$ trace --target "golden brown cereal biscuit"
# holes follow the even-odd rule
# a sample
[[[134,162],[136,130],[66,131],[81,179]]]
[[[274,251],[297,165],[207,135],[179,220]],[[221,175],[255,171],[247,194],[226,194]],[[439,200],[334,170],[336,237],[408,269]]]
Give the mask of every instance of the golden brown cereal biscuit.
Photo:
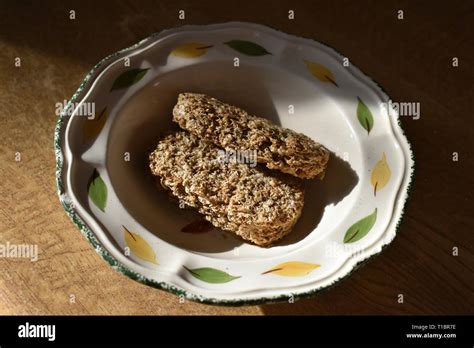
[[[149,157],[151,172],[160,178],[162,187],[168,189],[171,194],[187,205],[195,208],[216,227],[233,232],[245,239],[261,246],[267,246],[289,233],[301,214],[304,202],[304,192],[299,179],[277,172],[273,172],[264,168],[252,167],[243,163],[222,161],[219,148],[202,140],[187,132],[177,132],[162,139]]]
[[[178,123],[180,127],[200,138],[227,150],[242,151],[257,151],[257,162],[265,164],[267,168],[281,171],[303,179],[309,179],[317,177],[322,179],[329,159],[329,151],[323,146],[317,143],[307,136],[276,125],[266,119],[250,115],[246,111],[203,94],[187,93],[181,93],[173,110],[173,120]]]

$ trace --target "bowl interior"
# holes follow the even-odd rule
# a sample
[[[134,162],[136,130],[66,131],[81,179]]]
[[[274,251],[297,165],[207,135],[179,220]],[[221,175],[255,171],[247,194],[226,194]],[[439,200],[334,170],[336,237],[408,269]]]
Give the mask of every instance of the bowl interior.
[[[275,66],[244,64],[236,68],[228,61],[214,61],[189,65],[161,75],[134,94],[116,114],[109,135],[107,144],[106,169],[114,190],[122,205],[139,224],[162,240],[188,251],[220,258],[239,259],[243,260],[287,253],[307,242],[324,238],[326,233],[331,233],[357,202],[355,198],[358,184],[358,163],[362,162],[361,144],[337,103],[316,84]],[[325,180],[311,180],[306,182],[305,208],[301,217],[291,234],[271,248],[262,248],[249,244],[230,233],[215,229],[205,233],[194,234],[181,232],[183,227],[201,218],[194,210],[182,209],[175,203],[170,201],[166,193],[158,189],[157,183],[151,174],[147,163],[148,155],[154,148],[160,137],[167,131],[180,129],[172,121],[172,109],[180,92],[194,92],[205,93],[243,108],[253,114],[270,119],[277,124],[305,134],[327,146],[332,152]]]

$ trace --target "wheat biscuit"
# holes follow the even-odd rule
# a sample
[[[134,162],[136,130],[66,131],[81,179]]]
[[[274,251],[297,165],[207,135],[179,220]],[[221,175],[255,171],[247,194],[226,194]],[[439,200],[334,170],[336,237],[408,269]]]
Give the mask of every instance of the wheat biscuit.
[[[314,141],[306,135],[278,126],[266,119],[250,115],[244,110],[203,94],[189,93],[181,93],[173,110],[173,121],[177,122],[180,127],[190,132],[196,136],[227,150],[240,151],[256,151],[258,162],[265,164],[267,168],[281,171],[303,179],[323,178],[329,157],[329,151],[322,145]]]
[[[261,246],[267,246],[288,234],[301,214],[304,202],[304,193],[301,181],[291,176],[258,167],[253,168],[243,163],[227,163],[220,158],[219,148],[187,132],[180,131],[166,136],[158,144],[156,148],[149,156],[149,163],[152,173],[160,178],[161,185],[182,202],[197,209],[209,221],[215,226],[235,233],[244,239]]]

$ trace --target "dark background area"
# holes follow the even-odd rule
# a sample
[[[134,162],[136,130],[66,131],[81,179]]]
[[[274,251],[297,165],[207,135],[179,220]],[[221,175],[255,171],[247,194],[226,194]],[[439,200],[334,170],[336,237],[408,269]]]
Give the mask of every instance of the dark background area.
[[[473,161],[474,1],[248,1],[0,1],[0,124],[1,128],[0,241],[38,243],[43,259],[35,264],[5,259],[0,260],[0,314],[369,314],[474,314],[474,262]],[[384,252],[337,286],[314,297],[291,304],[279,304],[234,308],[213,307],[193,303],[179,304],[174,296],[139,284],[117,274],[102,261],[68,219],[59,203],[55,192],[52,138],[55,124],[55,103],[69,99],[91,67],[108,54],[129,46],[154,32],[184,24],[207,24],[228,21],[247,21],[267,25],[294,35],[312,38],[332,46],[383,87],[393,101],[421,103],[421,119],[402,117],[402,125],[415,153],[416,176],[398,236]],[[78,294],[78,304],[72,307],[67,300],[70,293]],[[21,151],[24,159],[20,164],[12,160],[16,151]],[[14,57],[22,57],[22,68],[14,68]],[[186,20],[178,20],[179,9],[186,10]],[[288,20],[287,16],[290,9],[295,11],[295,20]],[[452,57],[459,57],[459,67],[452,67]],[[76,20],[69,20],[70,9],[76,10]],[[404,10],[404,20],[397,19],[397,10]],[[404,304],[397,303],[399,293],[404,295]],[[453,152],[460,154],[457,162],[452,160]],[[453,247],[459,248],[459,256],[453,256]]]

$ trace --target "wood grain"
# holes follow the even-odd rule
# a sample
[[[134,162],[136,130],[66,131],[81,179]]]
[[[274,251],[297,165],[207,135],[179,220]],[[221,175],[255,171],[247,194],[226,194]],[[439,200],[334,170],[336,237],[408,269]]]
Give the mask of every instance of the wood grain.
[[[0,146],[0,242],[38,244],[40,254],[37,263],[22,259],[0,258],[0,314],[328,314],[470,314],[474,313],[473,187],[473,128],[472,124],[474,68],[473,39],[474,7],[471,1],[452,1],[443,5],[427,1],[380,2],[376,1],[241,1],[233,2],[211,1],[131,1],[111,2],[73,1],[69,2],[51,1],[43,5],[34,1],[15,2],[1,1],[0,6]],[[66,216],[57,198],[54,177],[53,131],[56,119],[55,104],[71,96],[88,70],[104,56],[134,43],[153,32],[181,24],[204,24],[231,20],[259,22],[293,34],[317,39],[334,47],[382,85],[394,101],[421,102],[421,119],[403,118],[402,123],[416,155],[416,180],[399,235],[386,251],[334,288],[313,298],[294,303],[243,307],[217,307],[188,302],[182,303],[173,295],[141,285],[113,271],[92,249]],[[287,20],[288,9],[295,10],[296,20]],[[187,11],[183,22],[176,17],[179,9]],[[451,62],[454,56],[459,57],[459,67],[453,69]],[[76,10],[76,20],[68,19],[70,9]],[[14,57],[21,57],[21,68],[14,66]],[[459,152],[459,162],[452,162],[452,152]],[[404,20],[397,20],[398,9],[404,10]],[[452,256],[453,247],[459,247],[459,256]],[[397,303],[399,293],[404,295],[404,303]],[[15,161],[15,152],[21,152],[21,161]],[[71,295],[75,295],[75,303],[70,302]]]

